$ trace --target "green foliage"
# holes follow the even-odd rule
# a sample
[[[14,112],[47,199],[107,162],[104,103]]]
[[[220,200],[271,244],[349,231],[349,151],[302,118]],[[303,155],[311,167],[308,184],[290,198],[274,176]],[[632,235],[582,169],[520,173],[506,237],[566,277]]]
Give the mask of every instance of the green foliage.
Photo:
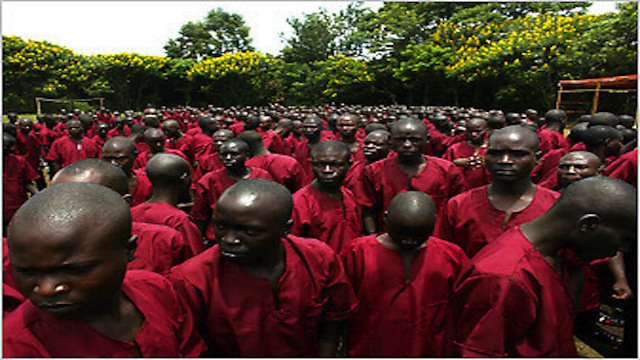
[[[244,20],[241,15],[228,13],[219,8],[210,11],[202,21],[194,22],[189,22],[181,27],[180,35],[174,39],[170,39],[164,47],[167,55],[172,58],[181,58],[199,60],[221,56],[227,53],[242,51],[252,51],[251,40],[249,36],[249,28],[245,25]]]

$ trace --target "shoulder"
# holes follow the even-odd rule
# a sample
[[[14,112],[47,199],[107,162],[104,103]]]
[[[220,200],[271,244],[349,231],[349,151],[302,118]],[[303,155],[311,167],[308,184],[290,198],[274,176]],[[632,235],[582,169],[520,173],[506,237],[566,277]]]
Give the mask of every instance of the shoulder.
[[[560,193],[553,190],[549,189],[536,185],[537,190],[535,195],[536,199],[540,201],[549,202],[553,203],[557,199],[560,197]]]
[[[448,160],[428,155],[425,155],[425,157],[428,161],[427,163],[427,167],[435,167],[440,168],[446,170],[448,170],[452,168],[456,168],[457,169],[456,165],[452,162]]]
[[[475,188],[474,188],[456,195],[450,199],[448,203],[453,204],[458,204],[465,203],[467,207],[471,203],[475,203],[479,202],[488,197],[486,191],[487,185]]]
[[[458,259],[463,258],[467,258],[465,252],[457,245],[449,241],[444,240],[433,236],[429,237],[427,248],[428,247],[429,251],[434,251],[448,257]]]
[[[332,258],[336,256],[334,250],[325,243],[319,240],[312,238],[305,238],[292,235],[290,234],[283,238],[285,246],[290,246],[296,250],[299,253],[305,256],[305,258],[312,259],[321,262],[329,258]]]

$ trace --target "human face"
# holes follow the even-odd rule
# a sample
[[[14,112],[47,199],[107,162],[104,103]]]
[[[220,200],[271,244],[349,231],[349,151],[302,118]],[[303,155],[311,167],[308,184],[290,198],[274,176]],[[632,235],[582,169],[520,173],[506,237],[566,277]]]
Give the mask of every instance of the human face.
[[[480,145],[484,142],[487,130],[486,122],[476,121],[469,121],[466,125],[465,135],[467,140],[471,143],[476,145]]]
[[[313,152],[311,158],[312,170],[317,181],[322,187],[331,188],[338,188],[342,185],[350,167],[350,153],[337,150],[330,150],[322,152]]]
[[[344,117],[341,117],[337,122],[336,128],[343,138],[351,139],[354,138],[358,128],[356,120],[353,116],[348,116]]]
[[[167,138],[173,138],[171,139],[178,137],[178,136],[180,132],[179,125],[175,122],[166,122],[162,124],[162,130]]]
[[[12,227],[8,242],[10,250],[11,264],[14,270],[15,279],[21,292],[36,306],[47,313],[60,318],[83,318],[103,312],[120,296],[120,287],[125,274],[128,256],[126,245],[129,235],[123,231],[111,230],[104,226],[91,226],[87,225],[61,229],[44,228],[39,226],[29,227]],[[113,237],[122,237],[120,247]]]
[[[96,131],[99,136],[105,139],[109,130],[109,126],[106,124],[101,124],[97,127]]]
[[[66,123],[66,128],[70,136],[74,138],[78,138],[82,137],[83,131],[84,129],[81,122],[76,120],[71,120]]]
[[[31,132],[33,128],[33,124],[31,120],[27,119],[21,119],[18,124],[19,124],[19,128],[20,130],[23,134],[27,134]]]
[[[406,251],[413,250],[421,246],[429,237],[432,234],[434,225],[432,221],[424,217],[418,218],[406,218],[402,216],[390,216],[388,214],[385,220],[388,234],[392,241],[397,244],[397,246]]]
[[[591,160],[591,162],[583,156],[577,155],[574,156],[562,158],[559,163],[557,172],[558,182],[562,189],[576,181],[593,176],[597,175],[599,170],[597,164]]]
[[[320,121],[312,120],[305,120],[303,123],[303,132],[306,137],[310,139],[315,139],[320,137],[321,132],[321,128]]]
[[[487,169],[491,174],[493,182],[503,182],[508,183],[530,178],[530,174],[537,161],[536,154],[536,150],[533,141],[527,139],[519,133],[511,132],[512,133],[496,135],[490,138],[489,144],[485,158]]]
[[[228,132],[222,132],[220,133],[215,133],[213,137],[213,141],[214,147],[217,152],[219,152],[221,147],[224,142],[231,139],[233,135],[226,133]]]
[[[159,131],[151,131],[147,130],[144,135],[145,139],[145,143],[149,146],[150,150],[155,153],[160,152],[164,147],[165,138],[163,132]]]
[[[102,152],[102,156],[103,160],[107,161],[114,165],[119,167],[125,171],[126,173],[130,173],[132,169],[133,163],[136,159],[136,155],[125,151],[120,149],[111,149],[105,147]]]
[[[412,124],[404,124],[406,125],[394,127],[391,134],[391,146],[393,150],[397,152],[399,161],[415,160],[421,157],[422,150],[428,144],[428,134]]]
[[[268,116],[260,116],[260,127],[265,130],[270,130],[272,127],[272,118]]]
[[[615,156],[620,154],[620,152],[622,145],[622,137],[621,135],[618,137],[614,138],[607,141],[606,146],[606,155],[609,156]]]
[[[213,214],[214,232],[219,246],[219,250],[225,259],[242,264],[259,263],[266,255],[274,253],[281,239],[286,233],[290,226],[290,221],[283,220],[283,214],[277,210],[273,212],[268,196],[251,194],[247,194],[236,198],[226,197],[217,202]]]
[[[219,156],[220,160],[225,167],[229,170],[236,170],[244,168],[248,155],[245,151],[240,150],[237,144],[233,143],[224,143],[220,148]]]
[[[380,134],[369,134],[365,139],[363,146],[363,153],[365,157],[369,163],[385,158],[389,152],[389,141],[388,137]]]

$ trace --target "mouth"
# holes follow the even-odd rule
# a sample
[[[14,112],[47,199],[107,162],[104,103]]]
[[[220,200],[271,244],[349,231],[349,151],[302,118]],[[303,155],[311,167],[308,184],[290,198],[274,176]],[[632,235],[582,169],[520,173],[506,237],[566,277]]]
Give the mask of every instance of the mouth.
[[[65,303],[51,304],[46,303],[42,304],[37,304],[38,308],[47,313],[55,315],[63,315],[72,313],[80,307],[78,304],[69,304]]]

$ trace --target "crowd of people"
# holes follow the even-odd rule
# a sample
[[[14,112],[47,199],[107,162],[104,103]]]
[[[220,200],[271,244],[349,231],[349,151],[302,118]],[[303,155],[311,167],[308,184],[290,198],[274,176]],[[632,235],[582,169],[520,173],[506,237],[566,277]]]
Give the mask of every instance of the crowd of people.
[[[636,332],[637,148],[634,116],[600,112],[571,121],[564,110],[511,112],[452,106],[389,106],[329,105],[315,107],[272,105],[261,107],[147,107],[141,112],[102,109],[39,115],[35,121],[10,112],[3,128],[3,357],[558,357],[577,357],[574,335],[595,333],[601,300],[613,297],[625,303],[623,356],[637,357]]]

